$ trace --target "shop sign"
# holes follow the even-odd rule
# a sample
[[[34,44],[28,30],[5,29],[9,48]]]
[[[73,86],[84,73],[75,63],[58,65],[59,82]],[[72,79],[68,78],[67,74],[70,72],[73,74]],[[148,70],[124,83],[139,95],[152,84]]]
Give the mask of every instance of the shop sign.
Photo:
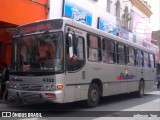
[[[119,36],[127,40],[129,39],[129,34],[128,30],[126,30],[121,27],[120,29],[120,33]]]
[[[55,30],[60,29],[62,29],[63,21],[60,19],[56,19],[58,20],[53,20],[55,21],[51,20],[44,21],[38,22],[36,22],[22,26],[18,27],[15,31],[14,36],[22,35],[25,34],[29,34],[37,32],[47,31],[53,29],[57,29]]]
[[[84,8],[74,3],[70,0],[65,0],[64,7],[64,12],[63,16],[65,17],[72,18],[72,19],[80,22],[91,26],[92,24],[92,13],[88,11]]]
[[[107,20],[100,17],[98,19],[98,29],[102,30],[113,35],[117,35],[117,30],[116,25],[115,25]]]

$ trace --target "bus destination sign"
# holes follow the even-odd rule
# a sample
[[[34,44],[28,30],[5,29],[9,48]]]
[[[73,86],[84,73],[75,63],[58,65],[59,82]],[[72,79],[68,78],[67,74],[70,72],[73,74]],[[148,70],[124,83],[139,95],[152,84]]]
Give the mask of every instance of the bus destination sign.
[[[52,20],[44,21],[33,23],[18,27],[16,31],[15,32],[15,36],[19,36],[20,35],[32,33],[37,32],[45,31],[53,29],[62,29],[63,21],[60,19],[56,19],[58,20]]]

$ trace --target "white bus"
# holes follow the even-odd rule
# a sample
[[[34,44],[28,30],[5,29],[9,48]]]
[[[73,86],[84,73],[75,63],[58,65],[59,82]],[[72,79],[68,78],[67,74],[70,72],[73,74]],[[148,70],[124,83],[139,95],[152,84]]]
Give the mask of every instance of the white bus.
[[[156,71],[155,62],[155,57],[154,52],[149,49],[126,40],[81,23],[67,18],[58,19],[41,21],[39,21],[18,27],[14,35],[13,46],[12,60],[10,72],[10,78],[8,92],[8,98],[10,102],[35,103],[40,102],[44,102],[65,103],[83,100],[85,100],[89,107],[94,107],[98,105],[100,97],[133,92],[139,97],[144,96],[144,90],[153,87],[155,84]]]

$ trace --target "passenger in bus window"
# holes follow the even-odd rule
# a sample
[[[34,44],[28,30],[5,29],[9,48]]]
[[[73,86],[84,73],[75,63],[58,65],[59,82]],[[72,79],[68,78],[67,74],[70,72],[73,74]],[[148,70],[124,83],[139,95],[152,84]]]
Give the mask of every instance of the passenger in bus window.
[[[44,63],[47,58],[48,54],[48,48],[46,42],[42,41],[41,41],[39,45],[38,57],[40,62],[40,66],[43,68],[44,67]]]
[[[110,59],[109,63],[113,63],[111,64],[115,63],[116,59],[115,61],[116,57],[115,59],[115,54],[111,52],[109,52],[109,59]]]
[[[73,61],[74,63],[76,61],[78,57],[77,56],[77,48],[75,46],[73,49],[73,59],[72,57]]]
[[[44,63],[44,67],[50,68],[51,66],[52,68],[55,63],[55,59],[59,60],[60,59],[58,55],[56,57],[55,52],[56,52],[55,48],[56,48],[54,43],[52,42],[53,43],[48,43],[47,46],[48,47],[47,52],[47,56]]]
[[[105,45],[103,53],[103,62],[106,63],[114,63],[114,56],[112,52],[111,52],[113,48],[111,47],[114,47],[111,42],[107,41],[104,42]]]
[[[103,54],[103,62],[106,63],[110,63],[110,57],[108,51],[104,51]]]
[[[75,63],[78,57],[77,56],[77,48],[74,47],[73,50],[73,57],[71,59],[69,56],[69,51],[67,50],[68,51],[67,54],[67,58],[68,60],[70,65]]]

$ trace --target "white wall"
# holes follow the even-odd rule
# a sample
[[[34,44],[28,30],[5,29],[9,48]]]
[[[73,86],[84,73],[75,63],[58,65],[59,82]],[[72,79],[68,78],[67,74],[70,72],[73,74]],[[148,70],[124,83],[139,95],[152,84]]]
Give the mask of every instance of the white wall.
[[[62,17],[63,3],[63,0],[49,0],[49,4],[50,8],[48,16],[48,19],[51,19],[58,18]]]
[[[128,0],[120,0],[121,8],[121,13],[120,11],[121,15],[120,15],[121,17],[124,12],[125,7],[128,6],[129,12],[131,11],[132,7],[132,5],[130,1]],[[107,0],[98,0],[97,4],[96,2],[92,2],[94,5],[96,3],[98,7],[100,7],[105,13],[107,10]],[[111,9],[110,14],[114,15],[115,17],[116,15],[116,4],[117,0],[111,0],[111,8],[110,6]],[[90,0],[88,1],[92,1],[94,0]]]
[[[106,12],[107,0],[98,0],[97,2],[93,0],[71,0],[71,1],[84,8],[92,13],[92,25],[93,27],[97,27],[98,17],[100,17],[109,18],[110,22],[114,23],[115,24],[116,17],[115,19],[114,15],[115,17],[115,4],[116,0],[112,0],[113,2],[111,4],[111,14]],[[63,0],[50,0],[49,2],[50,6],[50,10],[49,12],[48,19],[52,19],[62,17],[63,4]],[[113,19],[110,19],[111,18]]]

